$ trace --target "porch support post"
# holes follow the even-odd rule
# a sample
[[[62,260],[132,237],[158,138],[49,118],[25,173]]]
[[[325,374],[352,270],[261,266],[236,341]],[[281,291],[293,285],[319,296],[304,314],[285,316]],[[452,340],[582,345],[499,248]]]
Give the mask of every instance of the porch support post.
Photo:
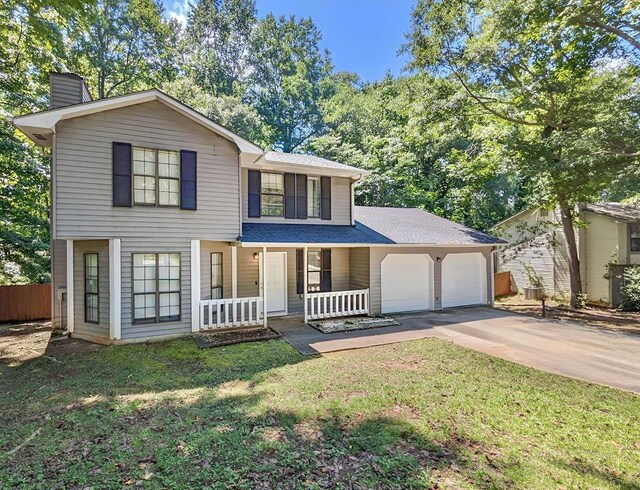
[[[201,273],[200,269],[201,261],[201,254],[200,240],[191,240],[191,328],[192,332],[198,332],[200,329],[200,311],[201,289]]]
[[[307,262],[308,260],[308,247],[305,246],[303,249],[303,292],[304,314],[304,322],[307,323],[308,319],[308,272],[307,274],[308,266]]]
[[[262,250],[262,259],[261,263],[262,271],[262,288],[263,310],[263,324],[266,329],[268,325],[267,318],[267,287],[266,268],[267,258],[266,254],[267,252],[267,248],[265,245]]]
[[[232,245],[231,250],[231,260],[232,282],[232,299],[236,299],[238,295],[237,290],[237,247]]]
[[[121,239],[109,239],[109,274],[110,316],[110,340],[116,340],[121,339]]]
[[[67,324],[66,328],[69,333],[74,333],[74,244],[73,240],[66,240],[66,273],[67,315]]]

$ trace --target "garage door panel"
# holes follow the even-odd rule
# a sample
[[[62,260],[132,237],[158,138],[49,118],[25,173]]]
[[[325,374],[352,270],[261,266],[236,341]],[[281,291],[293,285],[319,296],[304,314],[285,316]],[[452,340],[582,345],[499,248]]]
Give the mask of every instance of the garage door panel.
[[[486,259],[482,253],[477,252],[473,253],[453,253],[446,256],[442,264],[442,308],[483,304],[487,304],[487,282]]]
[[[427,310],[433,308],[433,264],[430,257],[424,254],[388,254],[382,262],[381,271],[382,313],[388,313]]]

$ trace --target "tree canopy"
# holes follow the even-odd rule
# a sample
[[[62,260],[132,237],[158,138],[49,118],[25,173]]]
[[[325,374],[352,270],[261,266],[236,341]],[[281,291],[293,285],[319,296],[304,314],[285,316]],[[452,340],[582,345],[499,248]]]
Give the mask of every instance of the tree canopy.
[[[638,57],[640,53],[640,27],[637,1],[604,0],[519,2],[515,0],[419,0],[407,24],[410,65],[407,74],[364,84],[354,73],[334,72],[330,54],[320,47],[321,33],[311,18],[258,16],[254,0],[201,0],[193,5],[184,25],[168,20],[159,0],[118,0],[41,2],[8,0],[0,5],[0,100],[4,117],[47,108],[49,71],[73,71],[84,77],[96,98],[157,87],[267,149],[313,153],[372,171],[356,190],[358,204],[418,207],[483,230],[530,205],[561,206],[566,230],[573,230],[575,204],[585,200],[638,198],[640,181],[639,156]],[[49,228],[49,158],[4,121],[0,125],[0,283],[47,281]],[[574,296],[579,293],[576,260],[572,261]]]

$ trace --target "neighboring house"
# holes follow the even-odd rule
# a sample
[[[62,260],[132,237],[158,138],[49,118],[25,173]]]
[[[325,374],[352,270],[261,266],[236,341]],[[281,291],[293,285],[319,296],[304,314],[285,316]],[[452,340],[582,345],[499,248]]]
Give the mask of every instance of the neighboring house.
[[[625,266],[640,264],[640,207],[617,203],[605,202],[581,205],[579,217],[586,226],[576,228],[583,291],[590,301],[618,305],[618,283],[609,271],[610,264],[615,264],[618,271]],[[565,235],[562,229],[559,212],[537,208],[526,210],[496,225],[493,230],[510,243],[501,251],[498,266],[498,271],[511,270],[515,287],[519,290],[528,284],[522,263],[529,263],[541,277],[547,293],[562,297],[568,296],[570,287]]]
[[[73,336],[101,343],[131,342],[174,337],[206,329],[250,327],[267,323],[268,317],[301,313],[305,319],[434,309],[492,303],[493,255],[500,240],[417,209],[354,207],[354,187],[367,171],[313,156],[267,152],[156,89],[97,101],[87,100],[83,79],[72,74],[51,74],[51,110],[13,118],[13,123],[38,145],[52,148],[52,270],[54,302],[53,320],[56,326],[66,327]]]

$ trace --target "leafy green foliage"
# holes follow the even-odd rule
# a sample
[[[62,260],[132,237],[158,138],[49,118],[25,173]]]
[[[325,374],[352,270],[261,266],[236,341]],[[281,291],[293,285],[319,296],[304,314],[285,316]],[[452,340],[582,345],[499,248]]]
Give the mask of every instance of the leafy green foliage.
[[[633,267],[626,267],[623,274],[623,283],[620,289],[620,291],[622,302],[621,306],[623,310],[630,311],[640,311],[640,266]]]
[[[249,59],[252,69],[248,82],[247,99],[256,109],[270,129],[274,146],[285,152],[293,152],[311,136],[319,133],[325,127],[319,103],[330,94],[331,85],[327,83],[331,67],[328,53],[322,53],[318,45],[321,35],[311,19],[277,18],[269,13],[256,27],[251,39]]]

